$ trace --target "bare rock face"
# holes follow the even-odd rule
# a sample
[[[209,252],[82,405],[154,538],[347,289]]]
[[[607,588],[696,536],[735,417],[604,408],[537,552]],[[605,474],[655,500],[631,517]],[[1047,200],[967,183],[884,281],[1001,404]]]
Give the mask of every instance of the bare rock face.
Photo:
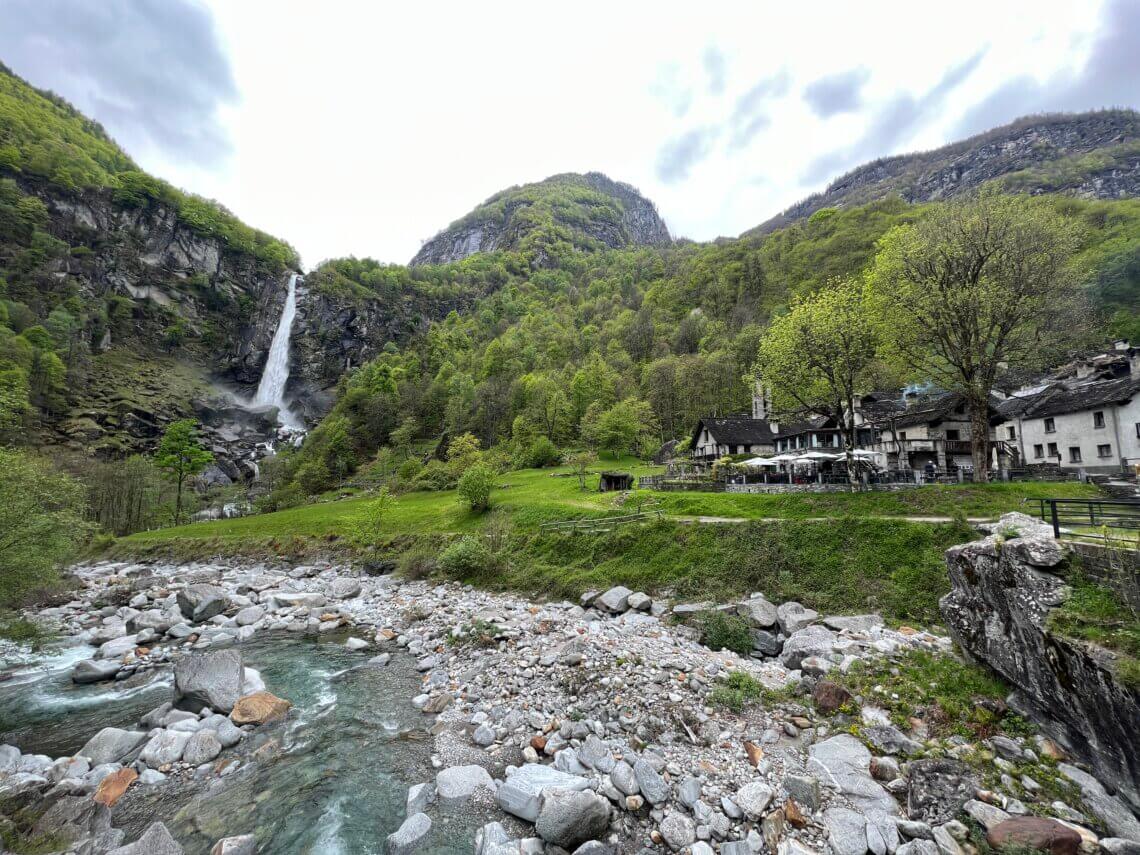
[[[1061,574],[1066,572],[1067,557],[1041,529],[1025,529],[1020,537],[1005,540],[993,535],[976,542],[952,547],[945,555],[953,590],[940,601],[940,609],[953,638],[970,657],[987,665],[1013,685],[1020,700],[1049,733],[1091,767],[1098,778],[1112,785],[1135,809],[1140,808],[1140,756],[1134,748],[1140,743],[1140,692],[1116,678],[1108,651],[1054,634],[1048,627],[1049,612],[1064,601],[1069,593]]]
[[[542,207],[546,196],[556,191],[566,193],[578,206],[578,217],[563,220],[557,207],[553,212],[555,223],[571,229],[575,243],[584,247],[596,243],[612,248],[643,245],[662,246],[672,243],[669,232],[653,204],[629,185],[614,181],[599,173],[591,172],[583,175],[571,173],[553,176],[541,182],[508,189],[497,194],[424,244],[410,265],[442,264],[460,260],[476,253],[517,249],[524,238],[536,228],[528,218],[519,214],[534,206]],[[605,209],[593,198],[575,194],[575,190],[588,191],[608,197],[613,204]]]

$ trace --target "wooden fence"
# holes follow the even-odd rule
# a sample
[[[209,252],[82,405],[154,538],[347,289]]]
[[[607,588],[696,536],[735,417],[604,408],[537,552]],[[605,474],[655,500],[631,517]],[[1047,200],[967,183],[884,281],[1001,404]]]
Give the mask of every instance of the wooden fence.
[[[557,531],[585,531],[589,532],[606,531],[614,527],[630,523],[644,521],[654,518],[661,518],[663,515],[661,509],[646,511],[624,515],[568,520],[544,523],[540,525],[540,531],[550,532]]]

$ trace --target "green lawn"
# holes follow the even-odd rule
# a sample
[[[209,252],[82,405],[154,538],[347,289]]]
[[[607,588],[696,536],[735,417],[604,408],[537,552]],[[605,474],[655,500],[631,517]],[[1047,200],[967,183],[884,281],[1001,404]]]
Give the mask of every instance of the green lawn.
[[[196,524],[136,534],[115,542],[110,554],[194,558],[230,555],[309,557],[319,554],[386,557],[425,556],[429,567],[449,542],[464,534],[488,531],[496,555],[491,570],[465,581],[561,596],[620,583],[652,592],[667,590],[680,599],[721,599],[757,590],[779,599],[796,599],[827,612],[877,609],[892,620],[937,622],[937,599],[949,589],[941,555],[947,547],[975,535],[963,524],[906,521],[903,516],[993,516],[1019,508],[1024,497],[1096,495],[1087,485],[1043,483],[931,486],[890,493],[768,495],[701,493],[654,493],[666,519],[649,525],[619,526],[608,532],[567,534],[540,531],[541,522],[625,513],[614,494],[596,493],[596,471],[612,468],[646,475],[658,470],[631,459],[599,462],[585,492],[566,468],[509,472],[498,478],[490,514],[476,515],[461,505],[453,491],[408,493],[395,497],[377,535],[360,535],[369,497],[332,500],[268,514]],[[688,523],[682,518],[699,516],[742,518],[744,523],[708,525]]]

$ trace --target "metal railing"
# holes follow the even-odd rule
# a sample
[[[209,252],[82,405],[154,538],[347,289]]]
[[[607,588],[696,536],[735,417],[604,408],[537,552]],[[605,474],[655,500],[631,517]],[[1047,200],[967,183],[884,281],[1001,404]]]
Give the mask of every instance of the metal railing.
[[[602,531],[613,527],[654,518],[660,518],[664,515],[661,509],[655,509],[626,515],[567,520],[544,523],[540,525],[540,531]]]
[[[1036,503],[1038,517],[1052,526],[1054,537],[1096,541],[1132,539],[1136,535],[1126,534],[1131,531],[1140,534],[1140,501],[1108,499],[1068,499],[1045,498],[1025,501],[1031,506]]]

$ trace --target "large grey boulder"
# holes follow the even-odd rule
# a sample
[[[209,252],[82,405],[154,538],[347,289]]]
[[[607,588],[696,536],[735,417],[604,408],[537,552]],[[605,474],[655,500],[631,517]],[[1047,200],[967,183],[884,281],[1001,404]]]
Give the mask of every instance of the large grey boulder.
[[[107,855],[183,855],[183,849],[174,839],[163,823],[159,822],[154,822],[147,828],[139,839],[133,843],[111,850]]]
[[[359,580],[353,578],[343,577],[339,577],[333,580],[330,591],[331,595],[335,599],[351,599],[359,596],[362,590],[362,586]]]
[[[212,730],[202,729],[195,732],[188,741],[183,751],[182,760],[190,765],[197,766],[211,761],[216,758],[222,749],[222,745],[216,733]]]
[[[432,820],[425,814],[421,812],[407,817],[396,832],[387,836],[387,852],[391,855],[406,855],[414,850],[429,832],[432,826]]]
[[[177,594],[177,604],[183,616],[188,620],[195,623],[201,623],[225,611],[229,604],[228,595],[220,588],[206,584],[195,584],[180,590]]]
[[[665,815],[659,826],[660,833],[664,841],[672,851],[680,851],[692,845],[696,839],[695,825],[689,818],[683,814],[671,811]]]
[[[142,750],[140,758],[147,766],[157,769],[167,764],[174,763],[181,759],[183,751],[192,734],[188,732],[184,732],[166,729],[160,731],[148,741]]]
[[[497,790],[496,799],[500,807],[505,811],[527,821],[534,822],[538,817],[542,792],[548,788],[555,788],[565,790],[584,790],[589,788],[589,780],[583,777],[566,773],[542,764],[533,763],[524,765],[508,776],[503,784]]]
[[[147,609],[128,619],[127,626],[130,631],[135,633],[149,628],[160,634],[166,633],[170,628],[182,620],[182,614],[177,610]]]
[[[610,804],[604,797],[590,791],[565,790],[553,788],[544,790],[538,815],[535,825],[538,835],[546,841],[571,852],[580,844],[588,840],[599,839],[609,828]]]
[[[210,855],[257,855],[257,848],[256,837],[252,834],[238,836],[226,837],[217,841],[210,851]]]
[[[733,797],[734,801],[744,813],[747,818],[754,821],[759,820],[772,800],[774,793],[771,787],[762,782],[756,781],[747,784],[740,788]]]
[[[911,763],[908,778],[907,803],[907,815],[912,820],[921,821],[933,826],[941,825],[954,819],[965,803],[974,797],[978,784],[970,767],[962,761],[947,758],[939,759],[918,760]]]
[[[769,629],[777,625],[778,618],[777,607],[762,596],[756,595],[738,604],[737,613],[745,618],[751,627],[761,629]]]
[[[73,670],[71,676],[72,681],[78,684],[88,684],[112,679],[122,667],[122,663],[116,659],[93,659],[78,661]]]
[[[832,651],[837,638],[836,633],[821,625],[812,625],[797,631],[785,640],[778,659],[788,669],[798,669],[804,660],[810,657],[824,657]]]
[[[195,712],[206,706],[218,712],[229,713],[242,694],[243,689],[244,669],[240,653],[231,648],[202,654],[190,654],[176,661],[174,671],[175,693],[175,704],[178,708]]]
[[[894,815],[899,813],[898,804],[887,790],[872,778],[869,772],[871,753],[860,741],[850,734],[840,734],[810,746],[807,772],[846,796],[852,804],[864,813],[879,812]]]
[[[107,726],[97,733],[78,751],[76,755],[88,758],[93,766],[109,763],[120,762],[147,740],[147,733],[140,731],[131,731]]]
[[[629,607],[628,601],[630,596],[634,592],[623,586],[615,586],[610,589],[598,597],[594,602],[595,607],[598,607],[615,614],[625,612]]]
[[[1082,798],[1092,813],[1100,819],[1113,836],[1126,838],[1140,843],[1140,821],[1119,799],[1109,795],[1102,784],[1095,778],[1084,771],[1066,762],[1058,765],[1058,770],[1081,789]]]
[[[850,633],[866,633],[877,627],[885,626],[883,618],[877,614],[867,614],[863,615],[851,615],[829,616],[824,617],[822,621],[825,626],[837,631],[846,631]]]
[[[777,621],[780,628],[786,635],[790,635],[819,620],[819,613],[814,610],[810,609],[795,601],[790,601],[782,604],[777,608]]]
[[[452,800],[461,800],[469,798],[479,789],[483,789],[494,792],[494,782],[489,773],[482,766],[472,765],[445,768],[438,773],[436,779],[436,791],[441,799]]]
[[[867,830],[867,820],[864,815],[856,811],[840,807],[834,807],[825,811],[823,817],[825,826],[828,832],[828,843],[830,851],[836,855],[864,855],[868,851]]]
[[[126,654],[134,651],[137,645],[136,635],[132,634],[116,638],[106,642],[99,647],[95,657],[97,659],[109,659],[118,660]]]

